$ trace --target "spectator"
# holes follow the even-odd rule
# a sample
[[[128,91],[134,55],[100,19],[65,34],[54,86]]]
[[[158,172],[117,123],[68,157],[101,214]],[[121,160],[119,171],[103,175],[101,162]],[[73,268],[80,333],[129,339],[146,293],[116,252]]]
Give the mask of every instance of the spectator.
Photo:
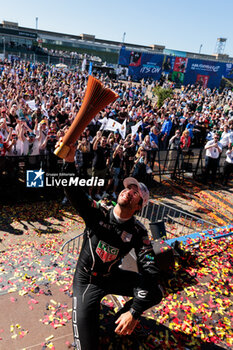
[[[162,150],[166,150],[168,144],[170,132],[172,127],[172,122],[169,118],[169,114],[167,112],[164,116],[164,121],[161,128],[159,136],[159,149]]]
[[[187,154],[189,150],[189,148],[191,144],[191,138],[189,134],[189,130],[187,129],[185,130],[184,130],[180,139],[180,147],[183,153],[183,154]]]
[[[135,141],[136,135],[128,134],[124,143],[124,164],[123,168],[125,172],[125,176],[128,177],[134,165],[134,159],[136,152],[136,143]]]
[[[215,185],[216,174],[219,162],[219,157],[222,151],[222,147],[220,142],[218,140],[218,136],[219,135],[215,134],[214,139],[207,142],[205,146],[206,154],[205,172],[204,175],[204,183],[207,183],[209,179],[210,173],[210,171],[212,176],[211,178],[212,182],[212,186]]]
[[[121,170],[123,170],[123,147],[120,145],[118,145],[115,150],[112,157],[111,172],[111,177],[108,184],[108,189],[112,183],[113,181],[113,191],[112,195],[115,200],[117,198],[116,193],[119,182]]]
[[[223,173],[223,185],[226,186],[227,186],[230,175],[233,173],[233,143],[231,143],[230,145],[229,143],[229,148],[226,152],[226,159],[224,164]]]
[[[102,136],[96,138],[93,144],[93,146],[94,156],[92,164],[92,176],[101,179],[105,179],[107,172],[110,160],[110,151],[108,147],[107,146],[107,141],[106,137]],[[97,190],[96,198],[100,200],[100,187],[98,187]]]
[[[181,141],[180,130],[176,130],[175,134],[169,141],[169,147],[168,164],[168,169],[170,170],[174,170],[175,166],[177,160],[178,152],[180,149]]]
[[[147,157],[147,153],[145,149],[141,146],[138,150],[135,158],[133,172],[132,176],[136,178],[139,181],[145,181],[146,173]]]

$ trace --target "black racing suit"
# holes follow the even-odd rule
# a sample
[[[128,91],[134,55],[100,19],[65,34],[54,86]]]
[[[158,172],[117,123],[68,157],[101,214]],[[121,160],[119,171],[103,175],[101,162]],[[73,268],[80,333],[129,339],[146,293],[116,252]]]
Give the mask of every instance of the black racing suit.
[[[98,208],[93,207],[92,203],[87,197],[84,191],[79,187],[76,188],[66,187],[66,195],[85,222],[86,226],[81,252],[77,264],[73,282],[73,326],[74,338],[77,349],[82,350],[93,350],[98,349],[98,333],[99,327],[98,323],[101,299],[108,294],[115,294],[133,297],[132,302],[130,307],[139,314],[150,307],[160,302],[162,298],[162,293],[158,285],[159,275],[159,269],[155,263],[153,250],[144,226],[133,217],[124,223],[119,223],[113,213],[113,209],[109,211],[102,207]],[[137,262],[139,273],[123,270],[118,267],[121,263],[122,258],[129,253],[134,247],[137,258]]]

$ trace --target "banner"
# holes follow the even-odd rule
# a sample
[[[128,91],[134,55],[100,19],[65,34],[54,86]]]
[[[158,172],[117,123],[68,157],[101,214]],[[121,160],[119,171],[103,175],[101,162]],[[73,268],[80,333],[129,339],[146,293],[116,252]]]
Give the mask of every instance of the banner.
[[[165,74],[171,73],[173,70],[175,61],[175,57],[173,56],[164,56],[163,64],[162,65],[162,69]]]
[[[127,66],[129,70],[129,74],[133,80],[137,81],[143,79],[151,78],[154,80],[159,80],[162,72],[168,74],[168,78],[179,85],[198,84],[204,87],[213,88],[219,88],[222,77],[225,77],[229,79],[233,79],[233,63],[226,63],[214,60],[213,61],[198,59],[193,59],[185,57],[180,52],[180,56],[165,55],[149,53],[138,51],[134,51],[126,50],[126,48],[122,46],[120,53],[119,60],[119,64],[123,66]]]
[[[119,127],[119,132],[123,140],[124,138],[125,140],[126,134],[126,118],[123,123],[122,122],[120,129]]]
[[[212,88],[219,87],[222,77],[225,72],[226,67],[226,63],[221,62],[217,61],[209,61],[205,60],[189,59],[188,62],[185,75],[184,78],[184,85],[190,84],[194,84],[198,83],[204,86],[205,87]]]
[[[105,125],[104,130],[105,130],[114,131],[112,132],[118,131],[121,127],[122,125],[118,122],[110,118],[109,119],[108,117],[107,122]]]
[[[176,57],[175,60],[173,71],[183,73],[187,72],[186,71],[187,64],[188,62],[188,58],[180,57]]]
[[[140,125],[141,126],[143,122],[142,121],[141,119],[136,125],[132,126],[131,127],[131,133],[133,137],[137,132]]]
[[[233,63],[226,63],[226,69],[225,67],[224,77],[229,79],[233,79]]]
[[[26,101],[26,103],[32,111],[34,111],[38,109],[35,103],[35,100],[30,100],[32,101]]]
[[[197,75],[196,84],[197,84],[205,88],[207,88],[208,84],[209,76],[207,75],[203,75],[199,74]]]
[[[184,83],[184,78],[185,74],[180,72],[174,71],[173,72],[171,78],[172,81],[179,85]]]
[[[129,74],[133,80],[139,80],[144,79],[151,78],[155,80],[159,80],[161,76],[162,71],[162,67],[164,56],[160,55],[142,52],[136,51],[130,51],[125,49],[125,47],[122,47],[119,58],[119,64],[122,65],[128,66],[129,70]]]

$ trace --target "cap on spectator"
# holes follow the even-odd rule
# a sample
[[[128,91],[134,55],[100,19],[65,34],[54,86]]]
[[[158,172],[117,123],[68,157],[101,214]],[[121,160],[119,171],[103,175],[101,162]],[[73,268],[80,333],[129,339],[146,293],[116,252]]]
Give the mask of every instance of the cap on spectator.
[[[138,182],[135,178],[131,177],[127,177],[129,178],[125,178],[123,182],[124,187],[126,188],[130,185],[134,185],[137,186],[139,194],[142,199],[143,203],[142,204],[143,208],[148,203],[149,199],[149,191],[147,187],[144,183],[140,182]]]
[[[46,124],[46,120],[41,120],[40,124]]]
[[[29,132],[29,134],[28,134],[30,138],[32,138],[36,136],[33,132]]]
[[[0,123],[3,123],[5,120],[5,118],[1,118],[0,121]]]
[[[52,121],[51,119],[51,123],[55,123],[57,122],[53,119]]]

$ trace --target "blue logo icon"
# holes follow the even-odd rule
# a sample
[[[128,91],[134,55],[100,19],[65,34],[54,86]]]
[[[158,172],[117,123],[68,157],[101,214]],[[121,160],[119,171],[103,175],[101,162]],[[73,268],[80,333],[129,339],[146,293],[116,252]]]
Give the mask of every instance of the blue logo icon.
[[[28,187],[33,187],[35,188],[44,187],[44,170],[43,172],[41,168],[40,170],[27,170],[27,174],[26,185]]]

